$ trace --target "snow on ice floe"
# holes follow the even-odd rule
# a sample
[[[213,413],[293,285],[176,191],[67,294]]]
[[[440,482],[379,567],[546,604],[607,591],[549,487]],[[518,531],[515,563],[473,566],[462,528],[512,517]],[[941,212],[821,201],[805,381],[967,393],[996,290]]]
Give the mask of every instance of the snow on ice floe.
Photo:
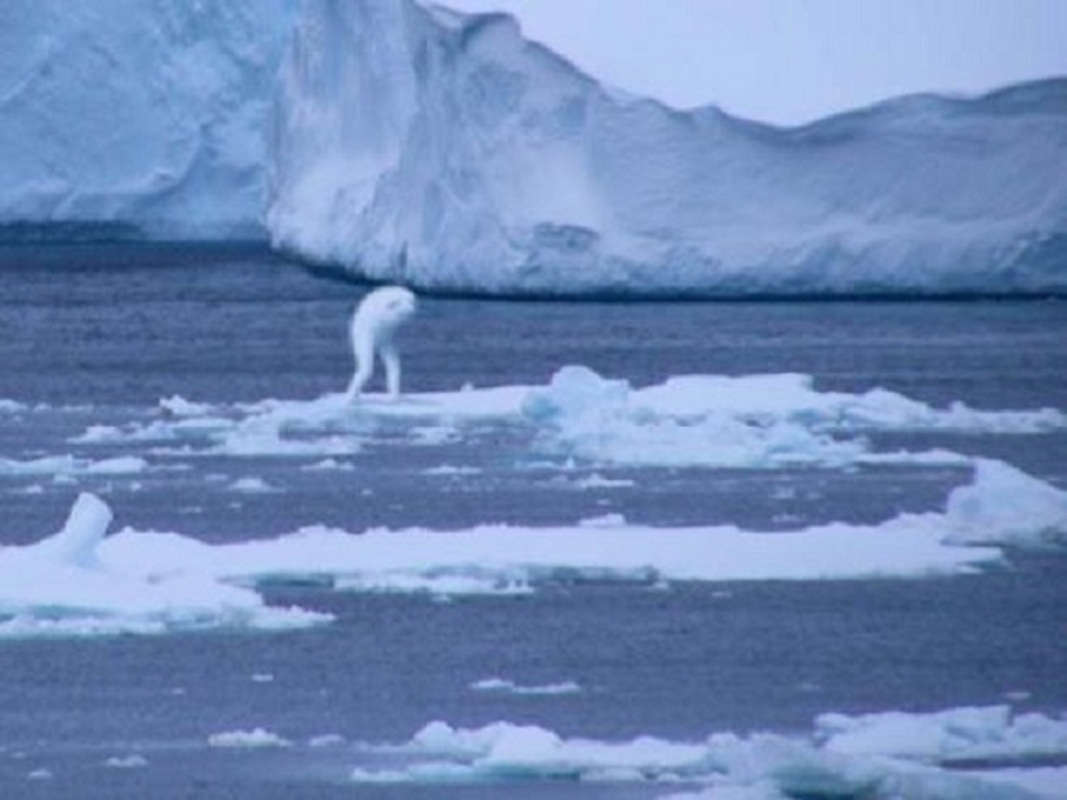
[[[987,767],[1005,767],[1067,756],[1067,721],[1036,714],[1014,716],[1007,708],[961,708],[932,714],[893,713],[854,718],[835,714],[822,717],[813,736],[714,734],[701,741],[679,742],[648,736],[615,742],[563,737],[541,726],[496,722],[480,728],[457,728],[438,720],[425,726],[403,745],[364,746],[374,750],[407,756],[403,766],[378,770],[356,767],[350,777],[357,782],[453,783],[458,781],[581,780],[585,781],[682,783],[706,786],[701,792],[670,795],[689,798],[813,796],[882,798],[1016,798],[1033,797],[1018,786],[1018,770],[997,781],[999,769],[976,774],[951,769],[959,751],[955,744],[976,745]],[[932,745],[920,752],[901,752],[894,730],[875,732],[869,727],[876,718],[899,720]],[[846,730],[851,724],[872,730],[863,749],[851,751],[837,747],[824,731],[830,724]]]
[[[209,746],[217,748],[239,748],[243,749],[291,747],[293,743],[277,734],[260,727],[249,730],[234,730],[213,734],[208,737]]]
[[[816,735],[824,748],[838,753],[894,756],[932,763],[1015,761],[1067,756],[1067,721],[1052,719],[1037,713],[1014,714],[1008,705],[974,708],[963,708],[928,714],[890,712],[851,716],[839,714],[825,714],[815,719]]]
[[[84,494],[77,499],[62,531],[35,544],[22,547],[0,547],[0,637],[87,636],[133,633],[150,634],[178,630],[233,628],[274,630],[309,626],[327,621],[330,617],[298,609],[269,607],[254,590],[223,583],[207,574],[184,571],[179,564],[166,564],[160,570],[124,568],[108,557],[105,536],[113,515],[107,505],[94,495]],[[185,548],[204,546],[192,540],[184,540]]]
[[[903,98],[787,130],[734,118],[711,106],[686,112],[611,91],[544,46],[524,38],[515,19],[505,15],[462,16],[403,0],[356,0],[342,5],[314,0],[305,4],[282,65],[270,158],[271,190],[266,218],[273,242],[315,261],[337,264],[375,280],[443,290],[496,294],[729,295],[847,293],[1063,292],[1067,284],[1061,265],[1067,226],[1067,80],[1031,82],[969,100],[928,95]]]
[[[156,444],[159,453],[318,458],[324,467],[342,463],[336,459],[400,437],[405,443],[431,446],[461,442],[470,427],[507,426],[525,432],[535,456],[622,466],[685,466],[768,468],[815,466],[836,467],[866,463],[967,464],[965,459],[950,452],[873,452],[864,435],[873,432],[914,431],[989,434],[1039,433],[1067,428],[1067,416],[1058,410],[980,411],[959,403],[940,409],[881,388],[857,394],[817,390],[810,375],[788,374],[733,377],[706,375],[674,377],[661,384],[637,389],[624,380],[605,378],[583,366],[561,368],[546,385],[501,387],[412,394],[394,402],[370,395],[351,405],[341,393],[304,401],[271,400],[228,406],[189,403],[176,397],[168,401],[173,410],[164,417],[117,426],[94,426],[72,441],[78,444]]]
[[[425,593],[442,595],[527,593],[558,579],[587,579],[647,583],[924,577],[967,573],[1003,562],[1001,546],[1047,546],[1067,538],[1067,494],[1000,462],[977,462],[972,483],[953,490],[942,513],[904,514],[877,525],[825,524],[787,533],[760,533],[727,526],[660,528],[630,524],[618,514],[574,525],[543,528],[490,525],[455,531],[374,529],[360,534],[315,525],[277,538],[211,545],[179,534],[123,530],[105,538],[112,512],[98,497],[81,495],[61,532],[34,545],[0,548],[0,636],[92,635],[124,632],[152,633],[213,628],[291,629],[328,622],[329,615],[267,605],[255,587],[280,582],[312,582],[346,591]]]
[[[144,458],[133,456],[119,456],[97,460],[82,458],[68,454],[57,456],[45,456],[33,459],[23,460],[0,458],[0,476],[17,477],[37,477],[42,476],[75,478],[90,476],[114,476],[138,474],[148,469],[148,463]]]
[[[486,678],[471,683],[469,688],[475,691],[482,692],[524,696],[550,696],[574,694],[581,692],[581,686],[573,681],[564,681],[550,684],[528,685],[519,684],[509,679],[497,678]]]
[[[132,754],[127,756],[120,756],[110,757],[104,761],[104,766],[115,769],[135,769],[147,767],[149,762],[145,757],[139,754]]]

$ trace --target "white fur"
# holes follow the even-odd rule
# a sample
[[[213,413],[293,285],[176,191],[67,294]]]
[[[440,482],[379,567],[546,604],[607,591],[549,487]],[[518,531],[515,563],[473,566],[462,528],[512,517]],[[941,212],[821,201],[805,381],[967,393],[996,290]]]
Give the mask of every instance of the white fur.
[[[346,394],[350,402],[357,400],[373,374],[375,355],[379,356],[384,364],[389,397],[394,399],[400,396],[401,374],[400,358],[394,343],[394,336],[398,328],[416,312],[416,297],[410,290],[395,285],[376,289],[367,294],[356,308],[352,318],[350,331],[356,369]]]

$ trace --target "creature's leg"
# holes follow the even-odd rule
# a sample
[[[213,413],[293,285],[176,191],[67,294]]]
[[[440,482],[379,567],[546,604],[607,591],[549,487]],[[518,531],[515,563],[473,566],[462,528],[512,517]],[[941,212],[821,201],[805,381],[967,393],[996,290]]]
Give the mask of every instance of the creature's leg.
[[[353,346],[356,368],[347,391],[347,401],[352,402],[357,401],[372,374],[374,365],[374,344],[371,336],[354,336],[353,341]]]
[[[381,344],[379,352],[385,367],[387,386],[389,397],[394,400],[400,397],[401,375],[401,367],[399,355],[393,343],[389,341]]]

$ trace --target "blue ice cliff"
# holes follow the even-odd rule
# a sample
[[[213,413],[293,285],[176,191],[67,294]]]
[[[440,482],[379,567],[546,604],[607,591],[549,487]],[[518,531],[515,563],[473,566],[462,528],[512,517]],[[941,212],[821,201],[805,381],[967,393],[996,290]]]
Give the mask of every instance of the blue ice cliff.
[[[172,239],[264,237],[260,218],[265,198],[265,135],[278,63],[295,16],[296,0],[1,0],[0,5],[0,222],[8,232],[22,224],[96,225],[138,235]]]
[[[578,295],[755,295],[1067,292],[1067,78],[1029,83],[977,98],[907,97],[796,128],[776,128],[730,117],[714,107],[683,111],[612,91],[523,34],[508,15],[467,16],[406,0],[308,0],[300,8],[284,0],[207,0],[197,3],[103,1],[83,4],[13,0],[0,6],[0,151],[6,177],[0,195],[0,221],[107,220],[159,237],[266,235],[281,249],[376,280],[403,282],[423,289],[499,294]]]
[[[1067,80],[1031,84],[971,100],[913,96],[790,130],[733,119],[713,107],[683,112],[607,89],[546,48],[523,38],[514,19],[504,15],[468,17],[395,0],[319,1],[307,5],[282,68],[268,222],[276,246],[380,280],[401,281],[437,290],[519,294],[762,294],[885,292],[1067,291]]]

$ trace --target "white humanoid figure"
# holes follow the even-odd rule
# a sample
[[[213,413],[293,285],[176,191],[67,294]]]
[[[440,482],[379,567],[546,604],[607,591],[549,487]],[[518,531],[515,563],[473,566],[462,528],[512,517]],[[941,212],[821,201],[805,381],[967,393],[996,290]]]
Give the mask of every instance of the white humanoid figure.
[[[377,288],[366,295],[356,308],[352,318],[350,332],[356,368],[347,392],[347,398],[350,403],[358,400],[365,386],[373,374],[375,357],[380,356],[385,368],[387,389],[390,399],[396,399],[400,396],[401,374],[400,359],[394,341],[396,330],[416,312],[416,296],[408,289],[396,286]]]

